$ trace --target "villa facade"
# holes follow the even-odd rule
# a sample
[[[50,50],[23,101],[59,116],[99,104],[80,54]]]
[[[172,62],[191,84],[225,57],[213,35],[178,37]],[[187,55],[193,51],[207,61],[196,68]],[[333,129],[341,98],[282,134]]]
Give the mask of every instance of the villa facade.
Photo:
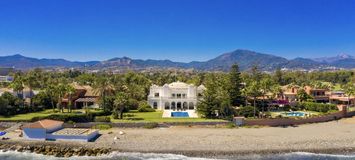
[[[161,86],[153,85],[150,88],[150,92],[148,96],[148,102],[151,107],[158,110],[174,110],[178,111],[185,110],[195,110],[198,99],[202,97],[202,94],[205,89],[206,88],[202,85],[198,86],[198,87],[191,84],[187,84],[182,82],[177,81],[179,82],[175,82]]]

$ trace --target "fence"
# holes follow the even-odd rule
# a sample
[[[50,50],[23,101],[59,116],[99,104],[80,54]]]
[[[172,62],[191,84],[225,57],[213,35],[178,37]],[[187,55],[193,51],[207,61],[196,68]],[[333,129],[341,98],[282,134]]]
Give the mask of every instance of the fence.
[[[350,117],[355,115],[355,114],[354,110],[353,112],[340,111],[340,112],[333,113],[317,117],[303,118],[299,119],[289,118],[269,119],[244,119],[243,124],[246,125],[252,125],[271,126],[282,126],[297,125],[311,123],[328,122],[326,121],[336,120],[341,118]]]

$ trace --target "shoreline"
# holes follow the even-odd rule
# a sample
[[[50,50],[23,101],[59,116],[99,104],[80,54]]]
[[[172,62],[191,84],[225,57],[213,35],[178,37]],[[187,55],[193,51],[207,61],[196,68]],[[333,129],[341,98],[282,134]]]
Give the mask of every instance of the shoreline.
[[[121,150],[108,148],[96,147],[86,146],[84,147],[78,144],[55,143],[41,142],[27,142],[7,141],[3,141],[0,145],[0,152],[14,151],[21,152],[26,152],[57,157],[65,157],[65,158],[73,156],[102,156],[109,155],[116,152],[119,153],[147,153],[162,154],[173,154],[186,156],[190,157],[211,158],[215,158],[222,159],[227,158],[240,157],[252,155],[264,155],[283,154],[299,152],[304,152],[318,154],[327,154],[346,155],[355,153],[355,148],[350,148],[346,147],[342,148],[328,148],[316,149],[318,148],[310,149],[283,149],[251,150],[237,150],[233,151],[207,150],[177,150],[173,151],[169,150],[156,150],[152,151],[142,150]],[[51,146],[51,149],[58,149],[59,154],[48,153],[44,150],[42,151],[38,151],[42,148],[47,148]],[[73,150],[79,150],[78,154],[72,154]],[[80,155],[80,150],[84,151],[84,153]],[[100,151],[95,153],[95,150],[99,150]],[[69,149],[77,147],[79,148],[73,149]]]
[[[272,127],[250,128],[235,128],[231,129],[225,128],[176,126],[165,128],[143,129],[145,128],[114,128],[100,131],[101,136],[97,138],[95,142],[63,141],[38,141],[28,140],[18,136],[19,132],[14,131],[6,134],[9,140],[0,140],[0,149],[3,144],[9,145],[2,148],[16,150],[16,148],[21,148],[31,146],[36,146],[41,149],[32,149],[32,152],[41,153],[45,152],[46,145],[50,148],[55,148],[54,151],[64,151],[56,156],[61,157],[70,156],[70,151],[73,155],[92,155],[94,156],[116,152],[121,153],[133,152],[138,153],[177,154],[192,157],[215,158],[230,158],[251,155],[267,155],[288,153],[301,152],[306,152],[318,154],[355,154],[355,118],[341,119],[343,120],[321,123],[301,125],[292,127]],[[52,155],[57,152],[52,153],[44,153],[46,155]],[[80,148],[80,154],[78,150],[72,150]],[[98,151],[100,149],[105,151]]]

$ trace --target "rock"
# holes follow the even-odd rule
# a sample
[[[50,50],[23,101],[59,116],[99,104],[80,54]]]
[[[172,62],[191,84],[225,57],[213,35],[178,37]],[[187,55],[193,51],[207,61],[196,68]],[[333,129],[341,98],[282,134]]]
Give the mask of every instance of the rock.
[[[120,135],[124,135],[126,133],[122,131],[119,132]]]

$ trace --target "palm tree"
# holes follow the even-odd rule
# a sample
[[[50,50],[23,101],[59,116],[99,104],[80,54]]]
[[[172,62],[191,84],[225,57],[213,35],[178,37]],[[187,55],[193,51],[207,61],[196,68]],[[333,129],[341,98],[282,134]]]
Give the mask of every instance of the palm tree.
[[[17,96],[18,97],[21,93],[22,97],[19,97],[20,98],[21,98],[22,102],[22,106],[24,105],[23,100],[23,93],[24,86],[23,85],[23,81],[22,77],[18,76],[15,76],[15,80],[10,84],[10,88],[14,89],[12,90],[16,92]]]
[[[57,108],[61,110],[62,114],[64,111],[64,109],[62,105],[62,100],[66,92],[66,90],[67,86],[65,84],[61,83],[60,84],[56,86],[55,90],[56,94],[55,93],[57,100]]]
[[[348,106],[350,106],[350,97],[354,96],[355,94],[355,84],[351,82],[349,82],[349,83],[343,86],[343,89],[345,93],[348,97]]]
[[[45,91],[48,96],[49,96],[51,100],[51,103],[52,107],[54,113],[55,111],[55,105],[54,105],[56,97],[57,97],[56,95],[57,93],[56,88],[57,90],[56,84],[50,83],[49,83],[45,89],[44,91]]]
[[[29,72],[24,79],[24,85],[28,87],[29,91],[29,95],[30,105],[32,108],[32,96],[33,98],[32,92],[33,88],[37,86],[38,81],[36,76],[33,72]]]
[[[98,94],[102,102],[101,105],[101,106],[106,112],[106,106],[105,108],[106,102],[106,96],[107,96],[113,93],[113,88],[114,88],[111,82],[108,78],[104,77],[98,77],[95,81],[93,86],[93,90],[94,94]]]
[[[74,87],[70,85],[67,85],[66,91],[68,95],[68,112],[72,112],[72,97],[75,92],[76,91]]]
[[[263,98],[263,103],[262,112],[264,112],[265,102],[265,97],[267,94],[268,93],[272,91],[272,87],[274,84],[271,78],[263,78],[260,83],[261,92],[260,92]]]
[[[127,97],[124,92],[120,92],[118,93],[117,93],[115,98],[114,103],[113,118],[116,119],[122,119],[123,117],[123,112],[125,107],[126,107],[128,100],[127,102]]]

